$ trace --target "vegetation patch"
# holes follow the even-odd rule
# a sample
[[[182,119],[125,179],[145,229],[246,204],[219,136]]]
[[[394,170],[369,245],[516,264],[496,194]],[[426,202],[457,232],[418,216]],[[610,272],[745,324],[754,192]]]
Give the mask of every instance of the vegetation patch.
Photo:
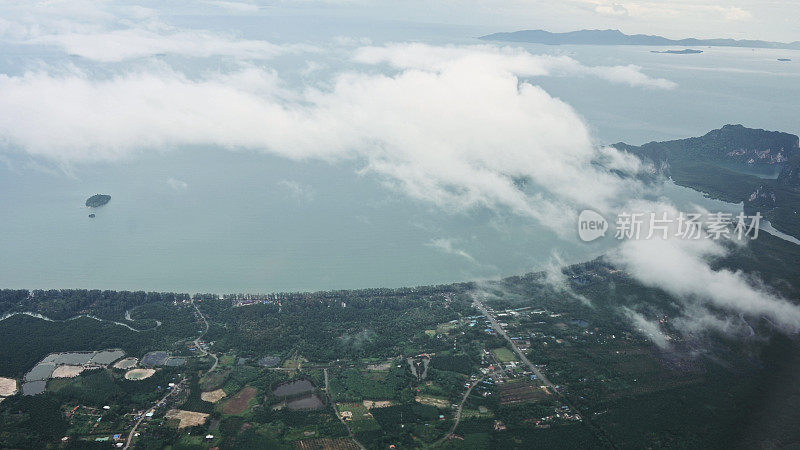
[[[227,400],[223,406],[222,411],[224,414],[231,415],[238,415],[243,413],[248,410],[250,403],[254,398],[258,392],[256,388],[248,386],[241,390],[234,396]]]
[[[455,372],[467,375],[470,375],[476,372],[475,366],[470,357],[464,354],[452,355],[442,355],[436,354],[431,360],[431,366],[436,369]]]
[[[503,347],[495,348],[491,350],[495,356],[500,362],[505,363],[515,361],[517,361],[517,357],[510,349]]]
[[[205,374],[200,380],[200,388],[204,391],[211,391],[222,388],[227,378],[230,373],[230,370],[217,370],[213,372]]]

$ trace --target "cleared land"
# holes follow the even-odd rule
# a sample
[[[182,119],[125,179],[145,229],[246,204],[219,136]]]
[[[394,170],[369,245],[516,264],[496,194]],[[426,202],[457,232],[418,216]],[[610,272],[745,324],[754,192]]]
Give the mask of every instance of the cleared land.
[[[378,408],[383,408],[388,407],[392,405],[392,402],[388,400],[382,401],[363,400],[363,404],[367,409]]]
[[[17,383],[15,379],[9,378],[0,377],[0,397],[4,397],[14,395],[17,391]]]
[[[534,382],[523,381],[521,382],[509,382],[500,387],[499,391],[501,402],[503,405],[509,404],[530,402],[544,399],[549,396],[548,391],[542,386]]]
[[[446,399],[434,397],[432,396],[422,395],[415,398],[416,402],[423,404],[432,406],[444,409],[450,407],[450,402]]]
[[[372,364],[367,366],[367,370],[372,371],[386,371],[390,370],[393,364],[392,360],[384,363],[376,364]]]
[[[72,378],[77,376],[85,370],[82,366],[70,365],[60,365],[54,370],[52,374],[52,378]]]
[[[358,450],[359,448],[351,439],[345,438],[321,438],[319,439],[308,439],[297,441],[296,446],[297,450]]]
[[[148,378],[156,373],[155,369],[132,369],[125,374],[125,378],[129,380],[142,380]]]
[[[204,424],[209,416],[209,414],[182,410],[172,409],[165,414],[165,418],[169,420],[172,419],[178,419],[179,423],[178,428],[192,427]]]
[[[225,390],[221,389],[217,389],[209,392],[201,392],[201,399],[208,402],[215,403],[217,402],[226,396]]]
[[[129,369],[135,367],[138,362],[138,359],[133,357],[128,357],[130,358],[125,358],[119,361],[113,365],[113,368],[118,369]]]
[[[241,390],[234,396],[229,399],[224,405],[222,411],[225,414],[234,415],[241,414],[247,410],[250,402],[257,394],[257,389],[248,386]]]

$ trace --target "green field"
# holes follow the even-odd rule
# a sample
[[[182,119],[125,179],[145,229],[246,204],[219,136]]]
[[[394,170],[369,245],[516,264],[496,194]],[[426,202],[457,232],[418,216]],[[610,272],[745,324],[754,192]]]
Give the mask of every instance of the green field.
[[[513,361],[517,361],[518,359],[514,353],[510,349],[503,347],[499,347],[501,348],[497,348],[490,350],[496,357],[499,361],[505,363]]]

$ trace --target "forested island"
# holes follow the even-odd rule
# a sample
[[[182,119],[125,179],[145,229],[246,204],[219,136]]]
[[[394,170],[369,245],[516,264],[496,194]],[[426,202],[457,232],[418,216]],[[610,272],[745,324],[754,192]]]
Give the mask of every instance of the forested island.
[[[690,49],[684,49],[682,50],[663,50],[665,51],[652,50],[651,53],[664,54],[700,54],[704,52],[702,50]]]
[[[800,41],[788,43],[757,40],[714,39],[699,39],[695,38],[671,39],[656,35],[646,35],[642,34],[630,35],[625,34],[618,30],[583,30],[561,33],[554,33],[543,30],[525,30],[513,32],[499,32],[480,37],[484,40],[534,43],[554,45],[624,45],[685,46],[708,46],[731,47],[788,49],[800,49]]]
[[[100,207],[106,204],[110,201],[111,197],[110,195],[102,194],[95,194],[88,198],[85,203],[85,206],[92,208]]]

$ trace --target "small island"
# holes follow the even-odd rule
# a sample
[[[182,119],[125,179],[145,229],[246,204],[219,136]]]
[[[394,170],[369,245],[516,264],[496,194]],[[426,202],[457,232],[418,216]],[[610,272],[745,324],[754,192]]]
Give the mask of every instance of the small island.
[[[699,54],[704,52],[702,50],[690,49],[684,49],[682,50],[663,50],[665,51],[652,50],[651,53],[668,54]]]
[[[111,197],[110,195],[102,194],[95,194],[88,198],[85,203],[86,207],[94,208],[102,206],[106,204],[110,201]]]
[[[793,61],[789,58],[779,58],[776,60],[783,62],[788,62]]]

